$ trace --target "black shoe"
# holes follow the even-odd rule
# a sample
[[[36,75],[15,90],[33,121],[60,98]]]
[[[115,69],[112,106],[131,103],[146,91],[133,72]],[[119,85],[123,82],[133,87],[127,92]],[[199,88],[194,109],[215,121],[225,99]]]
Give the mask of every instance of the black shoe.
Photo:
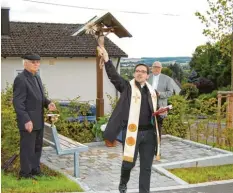
[[[32,172],[34,171],[31,172],[33,176],[39,176],[37,177],[47,176],[42,172]]]
[[[34,175],[29,174],[27,175],[19,175],[18,180],[25,179],[29,179],[36,180],[38,179],[33,176]]]
[[[120,184],[119,187],[119,192],[122,193],[126,193],[127,192],[127,188],[126,184]]]

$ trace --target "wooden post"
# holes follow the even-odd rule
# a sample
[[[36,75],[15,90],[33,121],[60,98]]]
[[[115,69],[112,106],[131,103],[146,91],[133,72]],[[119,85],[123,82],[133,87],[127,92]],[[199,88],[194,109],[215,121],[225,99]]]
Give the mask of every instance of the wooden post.
[[[221,103],[222,95],[220,94],[217,95],[218,99],[218,107],[217,122],[217,145],[219,145],[219,140],[221,129]]]
[[[97,84],[97,90],[96,107],[96,119],[98,120],[99,117],[104,116],[104,107],[103,90],[103,68],[100,69],[100,67],[101,57],[98,56],[98,52],[96,50],[96,68]]]
[[[227,97],[227,106],[226,113],[227,111],[226,118],[226,128],[233,128],[233,94],[228,94]]]
[[[231,44],[231,91],[233,91],[233,22],[232,24],[232,28],[231,41],[232,39]]]

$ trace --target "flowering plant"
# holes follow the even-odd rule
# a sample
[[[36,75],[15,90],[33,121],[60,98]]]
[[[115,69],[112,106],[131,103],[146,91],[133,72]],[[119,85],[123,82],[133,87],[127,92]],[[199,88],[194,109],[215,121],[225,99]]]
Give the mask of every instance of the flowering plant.
[[[93,125],[92,131],[95,135],[96,139],[96,141],[102,141],[103,139],[103,133],[105,130],[107,123],[109,119],[109,117],[110,116],[106,115],[102,117],[99,117],[98,121]]]

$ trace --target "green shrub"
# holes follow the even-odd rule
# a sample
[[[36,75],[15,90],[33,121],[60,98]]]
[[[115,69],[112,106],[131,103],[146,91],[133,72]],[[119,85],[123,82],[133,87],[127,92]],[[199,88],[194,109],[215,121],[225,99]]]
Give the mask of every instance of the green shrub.
[[[187,125],[184,124],[184,116],[186,113],[188,105],[188,101],[186,101],[184,97],[179,95],[174,95],[168,99],[169,104],[172,104],[173,108],[173,109],[169,111],[168,116],[164,119],[163,123],[163,127],[165,131],[166,134],[168,134],[184,138],[185,136],[186,138],[187,130]]]
[[[77,122],[70,122],[63,119],[61,119],[56,122],[55,124],[57,129],[59,133],[78,142],[83,143],[93,142],[95,136],[94,135],[92,132],[92,130],[93,124],[86,121],[82,122],[83,123]]]
[[[217,90],[222,91],[231,91],[231,85],[229,85],[225,87],[221,87]]]
[[[187,125],[184,124],[180,116],[181,115],[169,115],[171,116],[167,116],[164,120],[163,123],[163,127],[165,130],[166,134],[168,134],[179,137],[184,138],[186,137],[187,131],[187,127],[188,129]]]
[[[92,131],[93,123],[88,122],[86,118],[85,117],[83,122],[77,122],[79,121],[71,122],[66,119],[70,117],[77,118],[77,116],[88,116],[90,113],[90,104],[87,100],[87,102],[81,102],[79,101],[80,97],[79,96],[71,100],[67,107],[64,107],[60,106],[58,102],[55,102],[56,104],[57,109],[60,115],[58,122],[55,123],[57,129],[59,133],[65,136],[81,143],[86,143],[91,142],[93,141],[95,136],[93,132]]]
[[[198,95],[198,90],[196,86],[197,85],[195,85],[191,83],[187,83],[183,85],[182,84],[182,88],[180,92],[180,95],[185,96],[186,99],[193,99],[197,97]]]
[[[218,92],[219,91],[230,91],[231,89],[231,87],[229,86],[227,87],[222,87],[217,90],[215,90],[208,94],[202,94],[198,96],[198,99],[201,100],[208,100],[212,98],[217,98]],[[224,97],[222,100],[222,102],[223,104],[226,100]]]
[[[199,99],[199,98],[195,100],[195,112],[193,112],[197,115],[206,116],[210,115],[211,116],[217,113],[217,100],[216,98],[212,98],[206,99],[208,98],[203,99]]]
[[[225,128],[223,131],[223,136],[224,134],[226,144],[229,148],[230,152],[231,151],[233,150],[233,128]]]
[[[206,94],[202,94],[198,96],[198,99],[201,100],[207,100],[213,98],[217,98],[217,92],[219,91],[215,90],[213,91],[211,92],[213,93]]]
[[[108,122],[109,118],[109,117],[110,116],[106,115],[102,117],[99,117],[99,118],[96,124],[93,125],[92,131],[95,135],[97,139],[95,140],[99,141],[102,141],[103,139],[103,131],[101,130],[101,126],[106,123]]]
[[[98,118],[97,122],[93,125],[92,131],[93,133],[96,137],[96,141],[102,141],[103,139],[103,131],[101,130],[101,126],[107,123],[109,119],[110,116],[115,108],[118,101],[118,98],[116,97],[112,97],[110,94],[106,93],[106,95],[109,101],[111,107],[111,111],[103,116]]]
[[[69,100],[69,104],[66,106],[65,107],[60,105],[59,102],[60,101],[55,101],[56,106],[61,118],[61,119],[65,119],[69,117],[85,116],[89,116],[91,113],[91,109],[90,111],[91,106],[89,101],[79,102],[80,96],[79,96]]]
[[[16,117],[12,102],[13,90],[12,85],[8,84],[7,83],[6,89],[1,92],[1,143],[1,159],[3,165],[6,161],[7,161],[14,155],[18,155],[19,153],[19,130],[17,126]],[[17,168],[19,164],[19,162],[14,162],[13,168]]]

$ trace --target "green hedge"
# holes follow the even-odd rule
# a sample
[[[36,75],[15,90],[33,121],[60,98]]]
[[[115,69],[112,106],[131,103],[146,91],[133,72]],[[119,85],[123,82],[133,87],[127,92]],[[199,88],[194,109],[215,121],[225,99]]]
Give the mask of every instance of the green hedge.
[[[94,140],[95,135],[94,134],[92,131],[93,124],[86,121],[82,123],[76,122],[69,122],[65,120],[60,120],[56,123],[55,124],[59,133],[72,139],[78,142],[83,143],[93,142]]]

